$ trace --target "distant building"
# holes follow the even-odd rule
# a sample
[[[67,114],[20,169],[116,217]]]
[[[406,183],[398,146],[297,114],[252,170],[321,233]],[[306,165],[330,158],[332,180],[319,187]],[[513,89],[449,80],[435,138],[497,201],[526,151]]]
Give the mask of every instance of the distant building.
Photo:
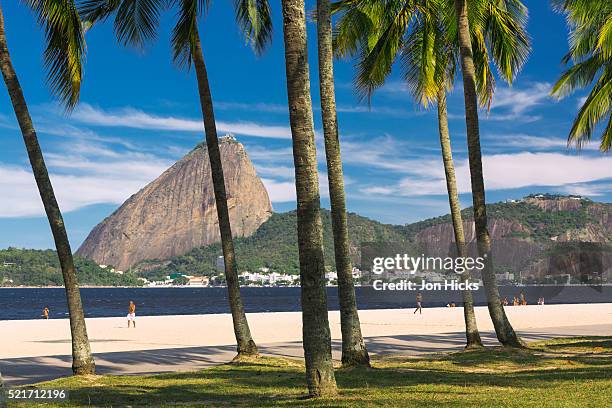
[[[209,277],[205,276],[190,276],[189,279],[188,285],[191,286],[198,286],[205,287],[209,286]]]

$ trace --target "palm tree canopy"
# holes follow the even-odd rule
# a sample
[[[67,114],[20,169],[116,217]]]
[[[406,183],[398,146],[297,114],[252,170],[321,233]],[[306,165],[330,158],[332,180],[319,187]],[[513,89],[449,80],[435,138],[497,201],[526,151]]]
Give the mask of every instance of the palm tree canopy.
[[[406,84],[411,92],[424,106],[435,100],[439,89],[451,87],[458,64],[458,32],[453,0],[412,0],[408,1],[392,0],[377,1],[371,0],[339,0],[333,4],[334,11],[341,14],[335,30],[335,52],[340,58],[359,54],[355,84],[361,97],[370,97],[375,89],[383,85],[398,57]],[[519,0],[473,0],[469,4],[470,27],[479,98],[482,105],[490,104],[495,84],[495,80],[491,66],[493,62],[500,77],[511,83],[526,60],[530,50],[530,42],[526,32],[527,10]]]
[[[579,148],[591,138],[598,124],[606,120],[601,137],[600,150],[607,153],[612,147],[612,3],[605,0],[554,0],[553,5],[560,12],[566,15],[567,23],[569,27],[569,42],[570,50],[563,60],[566,64],[573,62],[572,66],[565,71],[552,89],[552,94],[560,98],[568,95],[577,90],[593,84],[591,91],[582,104],[571,128],[568,139],[568,144],[574,143]]]
[[[176,23],[173,29],[171,40],[173,59],[178,66],[189,68],[192,62],[191,51],[198,33],[197,26],[197,18],[205,13],[209,5],[209,0],[79,0],[79,11],[87,26],[92,25],[99,21],[104,21],[114,15],[114,30],[118,40],[121,44],[142,48],[149,42],[155,40],[161,13],[166,10],[176,8]],[[234,0],[236,20],[248,43],[252,45],[256,52],[261,52],[271,40],[272,24],[269,5],[266,0]]]
[[[85,42],[80,18],[73,0],[22,0],[35,14],[38,23],[45,31],[46,46],[43,56],[48,82],[52,93],[69,109],[73,108],[78,102],[80,94],[80,88],[82,80],[83,62],[85,54]]]

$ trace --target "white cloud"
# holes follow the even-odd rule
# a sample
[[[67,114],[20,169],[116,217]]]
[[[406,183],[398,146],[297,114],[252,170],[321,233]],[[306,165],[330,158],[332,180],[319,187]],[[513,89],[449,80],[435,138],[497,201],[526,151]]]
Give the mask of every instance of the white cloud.
[[[257,173],[260,177],[267,177],[286,178],[284,179],[290,178],[294,178],[295,171],[293,167],[285,166],[269,166],[258,164],[255,165]]]
[[[514,154],[503,154],[487,155],[483,157],[483,167],[486,189],[491,190],[505,190],[536,186],[549,187],[559,187],[568,191],[573,187],[575,192],[578,187],[587,188],[582,184],[594,182],[610,180],[609,170],[612,165],[612,158],[605,156],[595,156],[573,155],[557,153],[534,153],[522,152]],[[424,159],[413,164],[419,168],[413,174],[403,178],[396,184],[381,186],[365,186],[362,191],[390,195],[394,194],[409,196],[446,194],[446,188],[442,164],[435,160]],[[460,193],[470,193],[469,163],[467,159],[456,161],[457,186]],[[604,191],[600,188],[600,193]]]
[[[66,175],[50,174],[51,178],[61,210],[66,213],[88,205],[102,203],[111,203],[120,204],[150,181],[142,175],[125,173],[123,177],[99,175]],[[45,214],[36,186],[34,178],[31,172],[23,168],[0,165],[0,193],[3,198],[0,202],[0,217],[41,216]]]
[[[535,83],[528,88],[521,89],[509,87],[500,87],[495,90],[491,107],[491,113],[484,118],[491,120],[520,120],[524,122],[536,121],[541,117],[528,113],[533,111],[533,108],[542,104],[548,101],[552,101],[550,96],[551,84],[547,83]]]
[[[61,211],[68,212],[90,205],[103,203],[120,204],[132,195],[157,177],[171,165],[172,161],[153,155],[131,150],[115,151],[99,143],[73,141],[60,145],[63,153],[47,152],[45,156],[50,175]],[[4,197],[0,202],[0,217],[40,216],[45,214],[36,186],[35,181],[30,168],[0,163],[0,196]]]
[[[536,136],[525,134],[485,134],[486,144],[487,148],[493,147],[502,149],[513,148],[525,148],[531,150],[550,150],[569,149],[567,139],[550,136]],[[597,150],[600,148],[595,144],[585,144],[581,149],[588,150]]]
[[[584,183],[574,184],[563,186],[560,190],[565,193],[569,194],[573,194],[592,197],[601,196],[608,193],[612,192],[612,183],[600,182],[601,183],[595,182],[597,183]]]
[[[125,108],[114,111],[107,111],[82,103],[72,116],[74,120],[91,125],[99,126],[174,131],[203,132],[203,124],[201,119],[189,119],[170,116],[158,116],[133,108]],[[263,125],[252,122],[229,122],[217,121],[217,131],[222,132],[229,132],[249,136],[269,138],[290,139],[291,135],[289,127]]]
[[[266,188],[271,202],[288,202],[296,200],[296,195],[295,186],[294,182],[284,181],[279,181],[272,179],[266,178],[262,178],[262,182]]]

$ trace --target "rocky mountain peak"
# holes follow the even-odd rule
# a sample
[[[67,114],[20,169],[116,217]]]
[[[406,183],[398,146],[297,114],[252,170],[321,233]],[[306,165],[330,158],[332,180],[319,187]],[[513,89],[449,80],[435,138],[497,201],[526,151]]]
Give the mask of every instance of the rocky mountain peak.
[[[98,263],[108,265],[124,270],[143,260],[162,259],[184,254],[193,248],[205,246],[220,241],[215,201],[209,162],[205,144],[200,144],[156,179],[131,197],[112,214],[94,228],[76,254],[92,259]],[[258,176],[242,144],[230,136],[220,139],[220,150],[223,163],[230,217],[233,235],[237,237],[251,236],[271,215],[272,208],[266,189]]]

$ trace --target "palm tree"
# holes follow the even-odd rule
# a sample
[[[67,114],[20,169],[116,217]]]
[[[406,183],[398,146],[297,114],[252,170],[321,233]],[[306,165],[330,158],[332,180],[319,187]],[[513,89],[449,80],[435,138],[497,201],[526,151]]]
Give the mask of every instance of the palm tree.
[[[493,267],[490,238],[487,227],[487,219],[484,182],[483,176],[478,113],[478,107],[474,60],[474,55],[471,42],[467,0],[454,0],[456,16],[464,94],[467,133],[468,153],[472,192],[474,220],[478,251],[479,255],[485,259],[485,265],[482,271],[482,277],[488,301],[488,307],[494,326],[498,340],[505,346],[522,347],[522,342],[516,334],[507,317],[501,302]],[[510,1],[516,5],[523,5],[518,1]]]
[[[591,91],[582,104],[571,128],[568,139],[568,144],[575,143],[578,148],[590,140],[599,122],[607,121],[601,136],[600,151],[609,152],[612,147],[612,3],[608,1],[560,0],[553,0],[554,7],[566,16],[570,32],[570,51],[563,59],[563,63],[567,64],[572,60],[573,66],[566,70],[554,86],[552,91],[553,95],[561,98],[577,90],[588,86],[594,83]]]
[[[317,11],[318,50],[320,98],[330,196],[332,224],[336,270],[338,275],[338,291],[340,310],[342,341],[342,362],[344,366],[359,365],[369,366],[369,356],[363,338],[357,309],[351,262],[349,255],[349,242],[343,173],[340,148],[334,86],[331,11],[329,0],[317,0]]]
[[[320,215],[320,202],[317,164],[308,63],[305,6],[303,0],[282,0],[282,7],[288,101],[293,144],[297,204],[298,234],[303,332],[303,341],[306,369],[306,377],[310,396],[324,396],[336,393],[336,385],[331,356],[331,339],[328,318],[324,263],[322,243],[322,225]]]
[[[95,373],[95,364],[91,352],[77,278],[70,245],[63,219],[48,173],[44,159],[22,89],[11,61],[4,26],[4,17],[0,5],[0,67],[23,137],[29,159],[52,232],[63,276],[67,298],[72,341],[73,373],[77,375]],[[82,73],[82,62],[85,44],[81,27],[81,22],[73,1],[67,0],[29,0],[24,2],[35,12],[38,21],[45,31],[47,44],[44,54],[45,63],[49,71],[48,78],[53,93],[58,96],[68,109],[72,108],[78,103]]]
[[[411,92],[419,103],[425,106],[435,102],[438,109],[438,128],[457,253],[459,257],[466,257],[467,253],[448,128],[446,93],[453,85],[457,62],[458,45],[456,20],[453,15],[446,12],[452,5],[446,0],[424,0],[412,2],[390,1],[383,5],[379,2],[346,0],[336,3],[337,10],[344,12],[338,23],[336,35],[336,52],[340,57],[360,53],[356,83],[360,95],[370,97],[374,90],[384,84],[397,57],[401,59],[404,77]],[[474,21],[470,36],[477,45],[474,53],[478,94],[481,105],[489,105],[492,98],[495,82],[490,66],[492,60],[497,64],[501,76],[510,83],[526,58],[529,48],[529,42],[526,35],[524,9],[517,6],[510,11],[504,2],[480,0],[471,3],[470,19]],[[471,291],[463,291],[466,329],[467,348],[482,346],[475,319]],[[471,274],[467,271],[460,276],[466,282]]]
[[[211,170],[223,253],[228,295],[237,345],[237,358],[258,354],[258,349],[252,338],[240,293],[238,274],[227,201],[225,183],[214,114],[213,102],[204,58],[198,30],[198,20],[208,2],[201,0],[81,0],[80,11],[83,18],[89,24],[94,24],[98,21],[103,21],[115,14],[114,27],[118,40],[124,45],[143,47],[145,43],[155,38],[161,11],[169,7],[177,6],[177,20],[172,36],[173,59],[179,67],[189,68],[193,64],[195,68],[206,139],[206,143]],[[244,6],[242,0],[237,0],[236,7],[245,11],[254,10],[254,15],[247,21],[253,25],[244,24],[243,28],[255,46],[260,47],[268,41],[271,27],[269,12],[267,8]]]

